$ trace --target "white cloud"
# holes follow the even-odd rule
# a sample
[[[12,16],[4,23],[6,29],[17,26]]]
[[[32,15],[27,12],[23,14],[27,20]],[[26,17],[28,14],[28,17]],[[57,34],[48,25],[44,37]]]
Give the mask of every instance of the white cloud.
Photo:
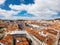
[[[30,10],[28,9],[32,6],[30,4],[28,5],[23,4],[19,5],[12,5],[12,3],[9,7],[14,10],[20,10],[18,11],[26,10]]]
[[[0,5],[4,3],[6,0],[0,0]]]
[[[60,6],[59,0],[35,0],[35,4],[30,5],[32,4],[27,5],[23,4],[19,5],[12,5],[12,4],[8,6],[13,10],[9,11],[8,11],[0,9],[1,16],[2,15],[6,16],[4,17],[9,17],[12,19],[13,17],[11,18],[12,15],[14,15],[18,13],[23,10],[26,10],[28,14],[29,13],[35,15],[36,17],[31,18],[33,19],[50,19],[52,15],[53,16],[54,15],[55,17],[58,13],[59,11],[60,13],[60,8],[59,4]],[[21,18],[23,18],[27,19],[28,17],[25,18],[26,17],[20,17]],[[15,17],[13,18],[15,19],[19,18],[19,17]],[[17,11],[14,11],[15,10]],[[29,18],[29,19],[30,19],[30,18]]]
[[[27,12],[36,16],[39,18],[42,18],[40,17],[44,18],[48,18],[52,16],[53,15],[58,15],[56,14],[60,11],[59,0],[35,0],[35,4],[29,5],[23,5],[25,4],[19,5],[10,5],[9,7],[12,9],[17,10],[21,10],[19,11],[24,10],[28,11]]]
[[[8,19],[9,18],[13,15],[17,14],[18,12],[17,10],[17,12],[12,10],[8,11],[0,8],[0,15],[5,16],[3,17]],[[13,18],[14,17],[12,17],[12,18]]]

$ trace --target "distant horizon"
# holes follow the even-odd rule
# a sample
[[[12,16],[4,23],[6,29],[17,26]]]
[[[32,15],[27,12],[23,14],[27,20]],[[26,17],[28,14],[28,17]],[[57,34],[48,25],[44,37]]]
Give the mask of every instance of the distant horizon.
[[[0,18],[2,20],[38,20],[36,19],[2,19]],[[42,20],[51,20],[60,19],[60,18],[57,18],[53,19],[39,19]]]

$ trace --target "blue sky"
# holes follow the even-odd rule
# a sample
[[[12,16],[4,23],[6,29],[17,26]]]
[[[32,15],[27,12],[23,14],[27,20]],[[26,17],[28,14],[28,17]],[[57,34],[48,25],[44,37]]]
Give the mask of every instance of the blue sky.
[[[50,19],[59,18],[60,16],[60,12],[59,8],[60,10],[59,5],[59,0],[52,0],[54,1],[50,0],[0,0],[0,18],[5,19],[21,19],[19,18],[23,19],[22,18],[28,19],[26,18],[31,19],[32,16],[32,19]],[[51,6],[51,4],[52,4],[52,5]]]
[[[4,5],[1,5],[1,8],[7,10],[11,10],[9,7],[10,4],[15,5],[26,4],[26,5],[30,4],[34,4],[34,0],[30,1],[32,0],[6,0],[4,3]]]

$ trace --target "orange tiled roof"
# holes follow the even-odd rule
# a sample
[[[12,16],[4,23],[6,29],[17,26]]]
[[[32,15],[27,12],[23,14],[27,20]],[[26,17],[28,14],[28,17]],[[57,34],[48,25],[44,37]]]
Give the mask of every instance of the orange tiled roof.
[[[0,41],[2,43],[8,45],[12,45],[12,42],[13,36],[11,35],[7,36],[5,36],[4,39]]]
[[[29,44],[26,38],[16,38],[16,45],[29,45]]]
[[[44,37],[40,35],[39,34],[36,29],[35,31],[34,29],[32,30],[28,27],[26,27],[26,31],[27,31],[39,39],[39,40],[44,41],[46,37]]]

